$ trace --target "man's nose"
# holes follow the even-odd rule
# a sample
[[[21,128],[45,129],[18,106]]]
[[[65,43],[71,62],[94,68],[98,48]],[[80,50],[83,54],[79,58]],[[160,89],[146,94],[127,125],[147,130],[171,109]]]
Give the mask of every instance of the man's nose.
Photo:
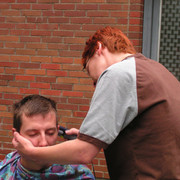
[[[39,147],[43,147],[48,145],[48,144],[45,134],[42,134],[39,140]]]

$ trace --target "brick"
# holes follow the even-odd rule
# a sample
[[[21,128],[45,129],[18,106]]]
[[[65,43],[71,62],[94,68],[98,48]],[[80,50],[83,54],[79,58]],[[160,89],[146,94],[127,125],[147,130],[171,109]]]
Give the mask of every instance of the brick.
[[[13,103],[13,101],[12,100],[8,100],[0,99],[0,104],[3,105],[12,105]]]
[[[41,55],[46,56],[58,56],[58,51],[56,50],[47,50],[49,51],[45,50],[38,50],[37,53],[37,55],[43,56]]]
[[[55,43],[50,43],[52,44],[48,44],[48,49],[52,49],[63,50],[68,50],[68,45],[57,43],[59,44]]]
[[[15,0],[1,0],[0,3],[15,3]]]
[[[108,17],[110,12],[102,11],[88,11],[87,14],[88,17]]]
[[[6,17],[6,22],[17,23],[24,23],[25,21],[25,17],[19,17],[21,16],[17,17]]]
[[[81,111],[86,111],[86,113],[89,109],[89,106],[80,106],[79,109]]]
[[[8,94],[4,94],[4,98],[7,99],[12,99],[15,100],[13,99],[19,100],[23,98],[23,96],[22,95],[9,93]],[[11,120],[11,122],[12,122],[12,121]]]
[[[66,9],[71,10],[75,10],[75,5],[73,4],[55,4],[54,7],[55,10],[68,10]]]
[[[20,68],[29,69],[39,69],[40,68],[40,64],[38,63],[21,63],[20,66]]]
[[[31,49],[46,49],[47,48],[47,44],[39,43],[29,43],[31,44],[27,44],[26,47],[26,48]]]
[[[0,54],[14,54],[14,49],[0,49]]]
[[[62,50],[59,52],[60,56],[65,57],[80,57],[81,56],[81,52],[77,51],[62,51]]]
[[[18,3],[36,3],[36,0],[17,0]]]
[[[0,30],[0,35],[8,35],[9,31],[7,30]]]
[[[19,37],[15,36],[0,36],[0,41],[12,41],[10,42],[15,41],[19,41]]]
[[[58,11],[55,10],[51,11],[43,11],[43,16],[63,16],[63,11]]]
[[[64,77],[66,78],[60,77],[58,78],[57,79],[57,83],[61,83],[70,84],[76,84],[80,81],[76,78],[72,78]]]
[[[59,104],[58,103],[57,108],[63,110],[61,109],[68,110],[78,110],[78,106],[77,105],[67,104]]]
[[[57,77],[61,76],[59,77],[63,76],[61,77],[67,76],[67,72],[65,71],[59,71],[51,70],[47,70],[47,75],[50,76],[59,76]]]
[[[36,82],[42,82],[51,83],[55,83],[56,81],[56,77],[36,77]]]
[[[77,10],[98,10],[98,5],[96,4],[77,4],[77,8],[76,6]]]
[[[67,64],[65,63],[72,64],[73,62],[73,58],[69,58],[63,57],[64,58],[60,57],[53,57],[52,60],[53,63],[60,63]]]
[[[71,17],[82,17],[86,16],[86,11],[82,11],[84,10],[80,11],[66,11],[64,12],[64,16]]]
[[[27,69],[26,72],[26,74],[31,75],[45,75],[46,74],[45,70],[33,69]]]
[[[77,104],[89,104],[90,101],[87,99],[73,98],[68,98],[68,103]]]
[[[58,117],[59,116],[63,116],[61,115],[66,116],[72,116],[72,114],[71,110],[57,110]]]
[[[107,3],[124,3],[128,4],[129,2],[129,0],[107,0]]]
[[[81,25],[77,25],[76,23],[76,25],[72,24],[63,24],[60,26],[62,30],[81,30]]]
[[[53,43],[62,43],[62,37],[43,37],[42,40],[42,42]]]
[[[61,17],[51,17],[48,19],[49,23],[69,23],[69,21],[70,23],[69,18]]]
[[[22,75],[24,76],[16,75],[15,78],[16,82],[17,80],[26,81],[35,81],[35,77],[33,76],[28,76]]]
[[[0,1],[1,5],[0,4],[0,9],[9,9],[9,5],[6,0],[4,3],[5,3],[4,5],[2,1]]]
[[[36,28],[36,24],[17,24],[16,27],[16,29],[35,29]]]
[[[58,24],[38,24],[38,29],[42,29],[53,30],[57,30],[58,28]]]
[[[47,23],[48,22],[46,17],[27,17],[27,22],[30,23]]]
[[[41,68],[44,69],[52,69],[57,70],[61,69],[61,65],[59,64],[41,64]]]
[[[61,36],[66,37],[72,37],[74,33],[73,31],[53,31],[53,35],[56,36],[60,36],[63,37]],[[63,45],[65,45],[64,43]]]
[[[1,24],[0,23],[0,28],[10,28],[8,29],[12,28],[15,28],[15,24],[5,23]]]
[[[27,88],[29,89],[21,88],[20,89],[20,93],[25,94],[39,94],[39,90],[37,89],[33,89]]]
[[[19,36],[17,35],[25,36],[29,36],[30,35],[30,31],[28,30],[10,30],[10,34],[12,35],[16,35]]]
[[[6,68],[5,72],[8,74],[24,74],[25,70],[23,69],[11,69],[13,68],[9,69],[11,68]]]
[[[20,16],[20,11],[14,10],[3,10],[2,12],[1,10],[1,15],[4,16]]]
[[[117,23],[115,18],[95,18],[94,21],[95,24],[116,24]]]
[[[31,35],[34,36],[50,36],[51,35],[51,31],[47,31],[37,30],[33,30],[32,32],[31,30]]]
[[[18,63],[12,62],[0,62],[0,67],[18,67],[19,66]]]
[[[16,87],[1,87],[0,90],[1,88],[1,92],[5,92],[14,93],[18,93],[18,88]]]
[[[40,42],[40,37],[20,37],[20,42]]]
[[[11,61],[19,61],[28,62],[30,60],[29,56],[10,56]]]
[[[41,16],[41,11],[37,11],[33,10],[34,11],[29,11],[25,10],[27,11],[22,11],[22,16]]]
[[[85,44],[85,42],[84,38],[64,38],[64,43],[73,44]]]
[[[125,11],[123,10],[128,10],[129,6],[127,5],[123,5],[113,4],[110,6],[107,4],[103,4],[105,5],[100,5],[99,9],[100,7],[100,10],[119,10],[117,11],[122,10]]]
[[[44,62],[49,63],[51,62],[51,57],[42,57],[38,56],[40,57],[36,56],[32,56],[31,59],[32,62],[43,62],[46,63]]]
[[[35,55],[36,53],[36,51],[35,50],[31,50],[25,49],[26,50],[22,49],[16,49],[16,54],[19,55]]]
[[[141,12],[130,12],[130,17],[134,17],[141,18],[143,17],[143,13]]]
[[[0,75],[0,79],[3,80],[13,80],[14,78],[14,76],[12,75]]]
[[[69,77],[81,77],[81,78],[85,77],[89,77],[86,73],[79,71],[81,72],[77,71],[75,72],[69,72]]]
[[[83,120],[82,118],[72,117],[74,118],[70,117],[62,117],[61,120],[62,122],[73,123],[77,123],[81,124]],[[56,107],[60,108],[61,107],[61,104],[60,107],[59,106],[59,105]]]
[[[30,84],[30,88],[36,88],[45,89],[49,89],[50,88],[50,84],[48,83],[39,83],[31,82]]]
[[[5,23],[5,17],[0,17],[0,21],[1,23]]]
[[[127,19],[128,15],[128,11],[123,11],[125,12],[122,11],[118,11],[120,12],[111,12],[111,17],[119,17],[117,18],[126,17]]]
[[[41,94],[44,95],[56,96],[60,96],[61,95],[61,91],[57,90],[41,90]]]
[[[9,56],[7,55],[0,55],[0,61],[9,61]]]
[[[87,85],[85,84],[89,85],[92,85],[93,87],[93,82],[91,78],[81,78],[80,80],[80,84],[82,84]]]
[[[62,69],[65,70],[78,71],[78,70],[81,71],[82,70],[82,66],[73,64],[63,64]]]
[[[38,10],[36,9],[41,10],[47,10],[52,9],[52,5],[50,4],[41,4],[37,3],[39,4],[32,4],[32,10]]]
[[[81,117],[85,118],[86,116],[86,112],[74,112],[73,116],[74,114],[74,117]]]
[[[18,4],[12,4],[11,7],[13,9],[30,9],[31,7],[31,5],[29,4],[22,4],[16,3]]]
[[[24,48],[24,44],[22,43],[13,43],[9,42],[11,43],[5,43],[5,46],[9,48]]]
[[[72,85],[64,84],[52,84],[51,87],[52,85],[52,89],[59,90],[72,90]]]
[[[83,1],[79,0],[61,0],[61,3],[81,3]]]
[[[28,88],[29,86],[27,82],[9,82],[9,86],[14,87],[21,87]]]
[[[59,0],[38,0],[39,3],[59,3]]]
[[[7,111],[7,107],[3,105],[0,105],[0,111]],[[1,133],[0,133],[1,136]],[[1,131],[0,131],[1,132]]]
[[[105,0],[84,0],[84,3],[105,3],[107,1]]]
[[[63,94],[63,96],[74,97],[82,97],[83,95],[83,93],[82,92],[68,91],[64,91]]]
[[[88,85],[77,85],[75,84],[74,86],[74,90],[77,91],[93,91],[93,87]]]

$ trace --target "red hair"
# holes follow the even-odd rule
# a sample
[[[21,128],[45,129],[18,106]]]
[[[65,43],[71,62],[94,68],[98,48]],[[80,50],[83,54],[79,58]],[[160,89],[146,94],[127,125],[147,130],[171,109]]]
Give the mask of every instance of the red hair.
[[[87,61],[87,60],[93,56],[95,52],[98,47],[98,43],[96,42],[100,42],[101,43],[103,48],[106,47],[107,47],[110,52],[113,53],[117,52],[122,53],[126,53],[135,54],[136,52],[132,44],[125,34],[123,34],[121,30],[108,26],[99,30],[92,36],[86,41],[86,43],[82,56],[82,63],[85,69]]]

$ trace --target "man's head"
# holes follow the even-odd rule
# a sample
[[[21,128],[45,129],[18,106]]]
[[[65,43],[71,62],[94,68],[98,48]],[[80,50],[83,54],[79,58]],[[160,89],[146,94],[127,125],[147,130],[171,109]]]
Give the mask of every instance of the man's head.
[[[84,51],[82,55],[82,62],[85,69],[86,67],[87,61],[92,57],[98,48],[98,43],[101,43],[102,47],[102,48],[107,47],[108,50],[112,53],[127,53],[132,54],[136,53],[136,52],[132,44],[125,34],[123,34],[122,31],[116,28],[110,27],[109,26],[99,30],[92,36],[86,41],[86,45],[84,49]]]
[[[24,98],[13,106],[14,110],[13,125],[13,131],[17,131],[18,132],[23,136],[31,141],[34,146],[46,146],[53,145],[56,143],[58,131],[58,126],[56,114],[56,103],[52,100],[48,98],[38,95],[31,95]]]

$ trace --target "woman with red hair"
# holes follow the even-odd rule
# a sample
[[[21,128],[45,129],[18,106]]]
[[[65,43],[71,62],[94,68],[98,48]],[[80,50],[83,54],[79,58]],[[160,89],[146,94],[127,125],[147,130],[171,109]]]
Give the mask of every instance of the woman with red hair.
[[[84,67],[92,79],[96,87],[94,92],[89,110],[78,132],[77,129],[78,138],[74,140],[50,147],[42,148],[36,148],[22,138],[19,134],[15,133],[14,146],[24,155],[28,155],[35,160],[41,160],[56,163],[90,163],[103,147],[104,150],[110,177],[113,180],[119,179],[128,180],[137,179],[141,180],[154,179],[180,179],[180,117],[180,83],[164,66],[153,60],[146,58],[141,54],[136,52],[129,39],[118,29],[110,27],[106,27],[99,30],[87,41],[82,57],[82,62]],[[72,133],[72,130],[66,133]]]

